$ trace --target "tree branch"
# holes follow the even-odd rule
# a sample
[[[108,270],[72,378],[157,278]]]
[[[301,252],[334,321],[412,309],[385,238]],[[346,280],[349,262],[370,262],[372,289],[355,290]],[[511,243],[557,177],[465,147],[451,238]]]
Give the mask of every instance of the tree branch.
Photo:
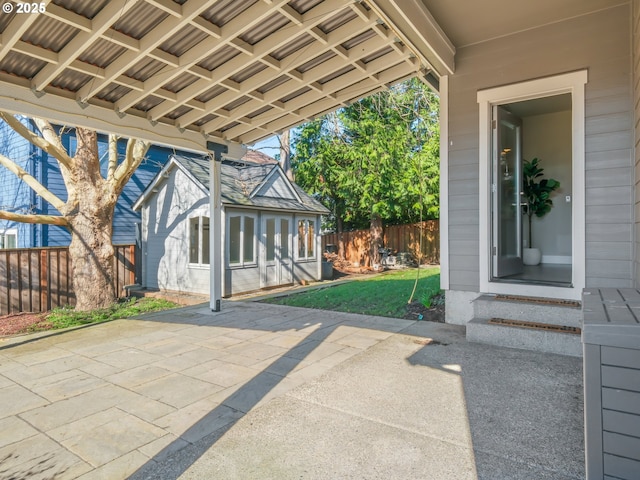
[[[47,121],[33,117],[33,120],[43,136],[39,136],[24,126],[25,125],[12,115],[4,111],[0,111],[0,118],[6,122],[11,128],[31,143],[36,146],[55,157],[65,168],[70,168],[71,163],[71,159],[68,155],[54,129]]]
[[[125,159],[123,161],[117,168],[113,176],[111,183],[114,193],[119,195],[124,187],[144,158],[150,146],[148,142],[141,141],[136,139],[130,138],[127,143]]]
[[[22,180],[41,197],[48,202],[55,208],[62,213],[65,203],[58,197],[45,188],[38,180],[23,169],[13,161],[3,155],[0,154],[0,165],[13,173]]]
[[[68,227],[69,225],[65,217],[49,215],[27,214],[21,214],[0,210],[0,220],[4,220],[15,221],[20,223],[39,224],[47,224]]]
[[[119,138],[115,135],[109,135],[109,155],[107,179],[108,181],[112,181],[114,175],[117,167],[118,151],[117,143]]]

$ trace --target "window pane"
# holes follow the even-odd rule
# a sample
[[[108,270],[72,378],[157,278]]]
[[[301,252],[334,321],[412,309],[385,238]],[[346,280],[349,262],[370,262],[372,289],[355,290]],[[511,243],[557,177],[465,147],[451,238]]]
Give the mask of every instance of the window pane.
[[[254,241],[255,232],[254,219],[251,217],[244,217],[244,254],[243,256],[244,262],[251,263],[255,263],[254,249],[255,239]]]
[[[229,263],[234,264],[240,263],[240,239],[241,217],[237,216],[235,217],[231,217],[229,221]]]
[[[202,235],[202,264],[206,265],[210,264],[210,221],[208,217],[203,217],[202,220],[203,224]]]
[[[8,234],[6,237],[6,244],[7,244],[6,248],[13,249],[17,248],[17,235],[15,234]]]
[[[298,258],[305,258],[305,221],[301,220],[298,223]]]
[[[271,218],[266,220],[266,261],[273,261],[275,258],[275,219]]]
[[[289,221],[286,219],[281,219],[280,233],[281,239],[281,252],[282,260],[287,260],[289,257]]]
[[[198,257],[199,229],[199,218],[190,218],[189,234],[190,242],[190,246],[189,263],[198,263],[199,259]]]
[[[307,257],[313,257],[314,255],[315,234],[314,227],[314,221],[308,221],[308,225],[307,240],[308,243],[307,248]]]

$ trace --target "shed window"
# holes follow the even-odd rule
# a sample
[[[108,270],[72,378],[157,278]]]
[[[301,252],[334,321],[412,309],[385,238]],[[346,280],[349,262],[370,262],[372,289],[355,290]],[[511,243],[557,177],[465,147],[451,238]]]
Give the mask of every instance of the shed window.
[[[298,259],[311,259],[315,258],[315,224],[314,220],[308,219],[302,219],[298,221]]]
[[[242,266],[248,264],[256,264],[255,245],[256,241],[255,230],[255,216],[246,214],[232,214],[228,216],[227,230],[228,234],[228,262],[230,266]]]
[[[191,264],[202,265],[210,265],[210,221],[208,217],[200,216],[198,217],[193,217],[189,219],[189,237],[190,241],[189,256],[189,261]]]
[[[0,234],[0,249],[13,249],[17,248],[17,229],[10,229],[12,230],[7,230],[2,234]]]

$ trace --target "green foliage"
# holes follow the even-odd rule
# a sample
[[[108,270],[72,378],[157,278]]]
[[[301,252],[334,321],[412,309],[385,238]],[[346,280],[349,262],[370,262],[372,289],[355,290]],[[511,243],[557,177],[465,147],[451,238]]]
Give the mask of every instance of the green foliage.
[[[169,309],[178,307],[179,305],[163,299],[155,298],[144,298],[138,299],[132,296],[131,298],[120,300],[108,308],[89,311],[77,311],[71,306],[66,306],[54,309],[46,315],[46,321],[42,325],[36,324],[34,329],[58,329],[94,323],[98,323],[118,319],[131,317],[145,313]]]
[[[544,169],[539,166],[540,162],[537,157],[530,161],[525,160],[523,164],[523,191],[525,198],[526,205],[523,206],[523,212],[529,216],[529,245],[531,248],[532,230],[531,228],[533,215],[541,218],[551,211],[553,204],[551,194],[560,187],[560,182],[554,179],[541,178],[544,176]]]
[[[441,303],[442,296],[442,291],[437,287],[429,287],[424,289],[420,297],[420,303],[426,307],[426,308],[430,308],[435,305]]]
[[[411,294],[417,272],[413,269],[407,269],[390,272],[325,288],[310,290],[300,293],[266,300],[268,303],[336,311],[397,318],[403,318],[406,313],[407,302]],[[433,291],[439,292],[440,276],[440,267],[435,267],[422,270],[418,285],[418,293]]]
[[[297,183],[325,204],[333,213],[333,228],[342,219],[346,228],[363,228],[374,215],[379,215],[386,224],[409,223],[424,218],[437,218],[439,214],[439,146],[438,97],[415,78],[388,90],[363,99],[349,106],[304,125],[294,132],[292,165]]]

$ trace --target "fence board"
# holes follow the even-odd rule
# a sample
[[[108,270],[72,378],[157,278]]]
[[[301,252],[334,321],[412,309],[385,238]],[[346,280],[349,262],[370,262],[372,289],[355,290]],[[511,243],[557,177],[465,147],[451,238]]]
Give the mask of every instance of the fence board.
[[[75,303],[75,295],[72,285],[72,267],[68,247],[47,247],[30,249],[11,249],[0,251],[0,315],[24,311],[43,312],[58,306]],[[116,245],[114,259],[114,286],[118,296],[122,295],[124,285],[135,282],[139,275],[140,261],[139,250],[136,245]]]
[[[434,219],[417,224],[388,226],[384,228],[383,240],[385,248],[390,248],[394,253],[401,252],[410,252],[415,258],[419,258],[423,264],[430,264],[439,263],[439,222]],[[356,230],[358,231],[342,232],[342,237],[345,247],[345,259],[350,262],[365,265],[370,265],[370,241],[369,230]],[[322,242],[323,251],[329,245],[339,245],[339,234],[333,233],[322,235]],[[420,245],[420,235],[422,231],[422,245]]]

